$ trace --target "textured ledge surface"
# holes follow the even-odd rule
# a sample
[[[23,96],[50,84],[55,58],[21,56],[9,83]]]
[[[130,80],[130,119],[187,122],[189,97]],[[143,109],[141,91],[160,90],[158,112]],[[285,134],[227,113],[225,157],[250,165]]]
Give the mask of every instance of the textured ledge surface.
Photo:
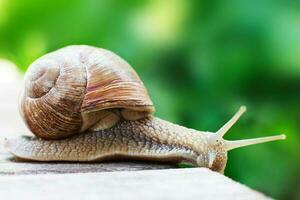
[[[128,172],[85,173],[73,174],[31,175],[9,176],[2,176],[0,179],[0,189],[1,199],[43,199],[47,200],[58,199],[70,199],[74,200],[89,199],[108,199],[112,200],[127,199],[135,200],[142,199],[146,200],[154,199],[165,200],[170,199],[174,200],[191,199],[215,199],[230,200],[235,199],[252,200],[269,199],[263,195],[235,182],[228,178],[219,174],[203,168],[191,168],[189,169],[155,170]]]

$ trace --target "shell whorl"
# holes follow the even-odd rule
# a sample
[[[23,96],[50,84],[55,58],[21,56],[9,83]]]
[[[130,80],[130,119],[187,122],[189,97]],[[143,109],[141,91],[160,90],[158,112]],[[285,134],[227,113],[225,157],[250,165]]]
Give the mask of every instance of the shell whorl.
[[[103,110],[115,108],[124,108],[141,111],[150,114],[155,110],[146,89],[136,73],[127,62],[115,54],[107,50],[89,46],[77,45],[63,48],[41,57],[31,64],[25,76],[25,87],[21,98],[20,107],[20,111],[26,124],[33,133],[37,136],[46,139],[57,139],[64,138],[79,133],[83,125],[85,119],[90,119],[87,117],[83,117],[83,114],[95,116],[95,112]]]

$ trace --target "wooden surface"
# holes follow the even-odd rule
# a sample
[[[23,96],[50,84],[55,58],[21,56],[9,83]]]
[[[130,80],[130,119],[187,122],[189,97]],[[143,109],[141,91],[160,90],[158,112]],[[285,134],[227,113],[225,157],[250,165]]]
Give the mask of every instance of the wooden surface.
[[[49,163],[27,162],[17,162],[7,153],[3,147],[4,138],[11,138],[16,137],[22,134],[30,134],[23,123],[18,112],[18,95],[21,84],[21,76],[13,70],[12,65],[8,63],[4,63],[0,61],[0,167],[0,199],[10,200],[19,199],[41,200],[70,199],[74,200],[79,199],[129,199],[133,200],[140,199],[160,199],[164,200],[171,199],[226,199],[268,199],[264,195],[238,183],[222,175],[203,168],[177,169],[169,169],[175,167],[174,165],[136,162],[94,163]]]
[[[262,200],[268,198],[259,193],[253,191],[246,187],[235,182],[224,176],[203,168],[194,168],[190,169],[156,170],[147,171],[125,172],[89,173],[50,175],[38,175],[2,176],[0,179],[0,188],[1,198],[6,200],[11,199],[46,199],[44,200],[65,199],[79,200],[86,199],[109,199],[114,200],[127,199],[136,200],[134,199],[153,200],[153,199],[164,200],[173,199],[171,200],[197,199],[232,200],[236,199],[249,200]]]

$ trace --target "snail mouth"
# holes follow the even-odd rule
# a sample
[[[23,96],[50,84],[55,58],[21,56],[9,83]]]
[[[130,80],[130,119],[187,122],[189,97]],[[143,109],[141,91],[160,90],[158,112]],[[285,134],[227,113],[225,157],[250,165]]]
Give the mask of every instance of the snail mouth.
[[[215,156],[213,163],[212,161],[212,165],[209,168],[214,171],[216,171],[223,174],[224,172],[225,166],[226,168],[227,159],[227,155],[226,153],[224,154],[216,155],[216,158]]]
[[[218,152],[214,150],[210,150],[207,155],[208,156],[199,155],[197,158],[197,163],[198,167],[206,167],[214,171],[216,171],[220,173],[224,173],[225,165],[226,167],[227,158],[227,154],[225,150]]]

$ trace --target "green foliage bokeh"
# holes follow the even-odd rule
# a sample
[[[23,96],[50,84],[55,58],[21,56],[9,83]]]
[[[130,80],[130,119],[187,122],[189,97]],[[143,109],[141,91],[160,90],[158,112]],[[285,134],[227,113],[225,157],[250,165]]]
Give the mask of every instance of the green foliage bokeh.
[[[88,44],[112,50],[129,62],[136,70],[147,87],[157,109],[156,116],[199,130],[215,131],[227,121],[240,105],[247,105],[249,111],[230,132],[225,139],[237,139],[257,137],[282,133],[287,134],[288,140],[249,147],[229,152],[229,159],[225,174],[234,179],[271,196],[281,199],[300,199],[300,158],[299,154],[300,136],[300,1],[261,0],[243,1],[238,0],[224,1],[214,1],[206,0],[198,1],[172,0],[134,1],[64,0],[32,1],[20,0],[0,0],[0,57],[11,60],[23,71],[38,57],[50,51],[72,44]]]

